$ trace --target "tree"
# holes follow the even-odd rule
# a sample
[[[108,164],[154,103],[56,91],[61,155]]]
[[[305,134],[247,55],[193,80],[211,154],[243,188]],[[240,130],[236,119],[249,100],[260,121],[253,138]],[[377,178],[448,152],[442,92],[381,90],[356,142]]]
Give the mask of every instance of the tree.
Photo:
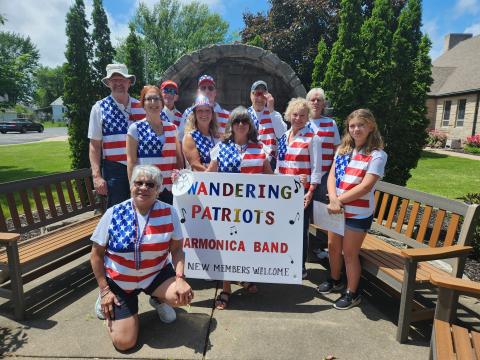
[[[320,87],[324,79],[326,70],[330,55],[329,50],[324,40],[325,39],[320,39],[317,49],[317,54],[314,61],[314,65],[312,75],[312,79],[311,88]]]
[[[340,21],[338,32],[338,37],[333,46],[322,86],[326,91],[333,107],[338,121],[337,123],[342,123],[351,112],[363,105],[360,98],[361,88],[360,80],[361,76],[362,52],[360,46],[360,39],[359,34],[362,23],[361,8],[361,0],[341,0]]]
[[[35,104],[40,108],[47,108],[54,100],[63,95],[64,89],[64,71],[62,66],[58,66],[54,68],[50,68],[45,66],[40,66],[36,72],[35,77],[36,88],[34,96]]]
[[[130,73],[136,75],[136,82],[130,91],[132,95],[138,97],[140,94],[141,90],[145,83],[144,78],[144,52],[142,44],[142,39],[136,34],[133,23],[129,24],[130,32],[128,36],[125,41],[125,63]]]
[[[247,42],[248,45],[256,46],[262,48],[266,47],[260,35],[256,35],[255,37]]]
[[[139,5],[133,22],[138,33],[143,36],[147,60],[145,65],[147,70],[147,77],[146,81],[153,82],[161,77],[161,74],[181,56],[185,54],[209,45],[223,42],[227,33],[228,25],[219,15],[211,13],[206,5],[195,2],[183,6],[178,0],[159,0],[151,11],[143,2]]]
[[[92,36],[94,52],[93,53],[94,57],[92,62],[93,68],[94,89],[96,98],[99,99],[107,96],[110,92],[100,81],[105,75],[105,70],[107,65],[113,62],[115,51],[111,43],[110,36],[110,30],[108,26],[108,20],[102,4],[102,0],[94,0],[93,3],[92,19],[93,27]]]
[[[34,74],[38,65],[39,53],[36,47],[31,41],[29,37],[24,37],[18,34],[11,32],[2,32],[0,34],[0,96],[8,94],[8,102],[3,102],[1,106],[11,106],[17,104],[17,102],[30,103],[32,99],[33,93]]]
[[[89,141],[87,137],[90,110],[95,98],[92,83],[92,75],[89,61],[92,51],[91,40],[87,30],[89,25],[85,15],[85,8],[83,0],[75,0],[75,3],[70,8],[66,16],[66,26],[67,42],[65,56],[67,61],[65,65],[64,92],[64,104],[67,108],[66,118],[70,119],[69,134],[69,142],[73,169],[85,168],[90,166],[88,158],[88,149]]]

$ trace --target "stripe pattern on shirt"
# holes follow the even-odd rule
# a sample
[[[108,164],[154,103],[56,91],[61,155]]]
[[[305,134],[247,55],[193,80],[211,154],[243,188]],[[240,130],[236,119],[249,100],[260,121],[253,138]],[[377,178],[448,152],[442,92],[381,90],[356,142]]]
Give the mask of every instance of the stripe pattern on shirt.
[[[103,158],[106,160],[118,162],[127,165],[126,146],[126,138],[129,125],[133,122],[144,118],[144,110],[139,101],[133,98],[130,98],[130,107],[131,111],[127,120],[125,114],[121,111],[111,95],[100,101],[101,116],[102,122],[102,140]]]
[[[141,241],[137,244],[136,224],[135,215],[131,198],[113,207],[112,219],[108,229],[108,239],[104,261],[106,275],[125,291],[131,291],[137,289],[145,289],[150,285],[157,274],[169,263],[168,254],[171,235],[174,230],[170,206],[157,200],[150,213],[148,222]],[[135,263],[139,256],[140,261]],[[144,229],[138,229],[141,233]]]
[[[311,119],[309,123],[313,130],[320,139],[322,144],[322,172],[328,172],[333,162],[334,157],[335,141],[335,132],[339,132],[338,131],[335,121],[333,119],[326,117],[322,117],[318,119]]]
[[[258,118],[256,113],[253,107],[249,107],[248,111],[251,117],[258,132],[258,140],[265,145],[265,150],[269,155],[274,157],[276,155],[277,145],[277,141],[270,113],[266,107],[261,113],[260,118]]]
[[[219,172],[260,174],[263,173],[263,166],[266,156],[261,143],[248,142],[244,152],[240,152],[234,142],[230,141],[227,143],[220,143],[220,149],[218,157],[218,166]]]
[[[287,141],[292,130],[290,129],[280,138],[278,148],[278,161],[277,165],[279,174],[295,175],[299,175],[303,174],[307,175],[307,180],[304,186],[307,190],[310,186],[311,176],[311,168],[309,146],[315,134],[309,126],[301,128],[290,143]]]
[[[165,139],[163,144],[161,137],[157,135],[150,125],[147,121],[142,121],[137,124],[138,137],[137,160],[139,164],[147,164],[156,166],[160,169],[163,177],[163,184],[167,190],[171,191],[172,185],[171,175],[173,170],[176,166],[176,127],[169,122],[162,120],[164,139]]]
[[[215,145],[213,141],[209,138],[205,136],[198,130],[191,131],[191,135],[195,143],[201,162],[204,166],[208,166],[211,160],[210,155],[210,151]]]

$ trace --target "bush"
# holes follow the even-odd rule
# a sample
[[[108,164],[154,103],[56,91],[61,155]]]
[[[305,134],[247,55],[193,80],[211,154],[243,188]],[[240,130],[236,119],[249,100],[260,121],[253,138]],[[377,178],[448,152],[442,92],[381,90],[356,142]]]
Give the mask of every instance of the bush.
[[[477,224],[476,229],[473,234],[472,242],[471,245],[473,248],[475,257],[480,260],[480,224]],[[458,198],[468,204],[480,204],[480,193],[467,193],[465,196]]]
[[[469,146],[470,147],[476,148],[480,148],[480,133],[473,136],[467,137],[466,142],[465,144]]]
[[[445,133],[437,130],[430,130],[428,133],[427,145],[430,147],[435,148],[444,148],[446,144],[447,136]]]
[[[480,155],[480,147],[474,147],[469,145],[465,145],[464,148],[465,151],[472,154],[476,154]]]

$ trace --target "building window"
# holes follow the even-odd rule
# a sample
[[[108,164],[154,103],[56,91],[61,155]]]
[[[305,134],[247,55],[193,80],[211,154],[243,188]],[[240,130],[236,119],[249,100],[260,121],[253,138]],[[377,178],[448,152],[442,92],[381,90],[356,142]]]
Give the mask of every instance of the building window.
[[[457,112],[456,127],[463,127],[465,115],[466,103],[466,99],[460,99],[458,102],[457,108]]]
[[[449,124],[450,113],[451,107],[451,100],[448,100],[444,102],[444,108],[442,122],[442,126],[448,126]]]

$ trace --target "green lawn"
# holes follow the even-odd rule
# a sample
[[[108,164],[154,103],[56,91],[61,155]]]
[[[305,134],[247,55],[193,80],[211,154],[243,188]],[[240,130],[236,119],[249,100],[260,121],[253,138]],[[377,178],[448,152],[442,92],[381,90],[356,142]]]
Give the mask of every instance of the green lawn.
[[[53,141],[51,142],[41,142],[17,145],[0,146],[0,183],[17,180],[41,176],[59,172],[70,171],[69,147],[67,142],[59,141]]]
[[[473,160],[431,153],[424,151],[416,169],[411,170],[412,176],[407,183],[407,187],[429,193],[444,196],[453,199],[460,197],[468,193],[476,192],[480,192],[480,160]]]

